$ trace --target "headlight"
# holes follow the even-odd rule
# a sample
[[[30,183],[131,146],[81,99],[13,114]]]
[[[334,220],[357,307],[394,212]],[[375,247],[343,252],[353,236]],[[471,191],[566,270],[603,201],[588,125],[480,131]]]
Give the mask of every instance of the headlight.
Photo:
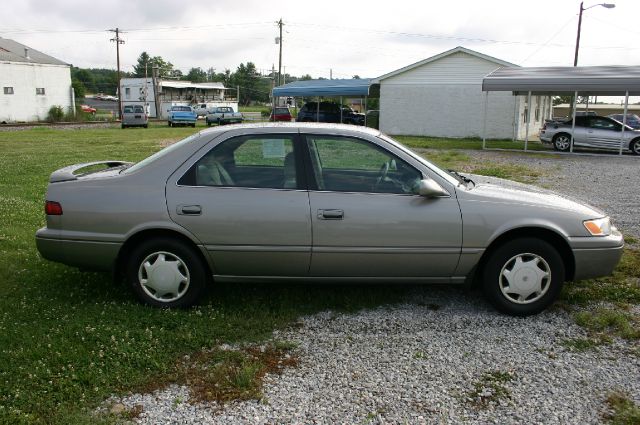
[[[592,236],[609,236],[611,233],[611,225],[609,217],[604,217],[599,219],[587,220],[583,222],[584,226]]]

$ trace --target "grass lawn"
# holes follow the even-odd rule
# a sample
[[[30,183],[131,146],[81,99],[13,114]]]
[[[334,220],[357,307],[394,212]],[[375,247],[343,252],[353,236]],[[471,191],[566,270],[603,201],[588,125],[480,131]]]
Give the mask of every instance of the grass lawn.
[[[110,394],[145,388],[181,378],[179,358],[221,345],[265,340],[275,328],[285,327],[301,315],[328,309],[350,311],[392,303],[402,298],[411,288],[407,286],[367,286],[215,285],[200,307],[184,311],[159,310],[139,305],[127,288],[113,282],[108,274],[80,273],[76,269],[43,260],[38,256],[34,241],[34,232],[44,224],[43,203],[49,173],[66,165],[93,160],[115,159],[137,161],[160,149],[164,145],[201,129],[171,128],[154,124],[148,129],[85,129],[81,130],[37,128],[22,131],[0,132],[0,250],[0,324],[0,423],[94,423],[98,420],[88,413]],[[250,373],[238,382],[250,383],[263,369],[240,359],[229,359],[230,367],[241,377]],[[598,295],[597,288],[583,288],[565,295],[566,302],[582,303],[586,291]],[[440,161],[464,162],[466,158],[443,152]],[[624,267],[632,276],[637,257],[631,257]],[[430,139],[425,143],[449,147],[445,141]],[[634,293],[618,301],[638,300]],[[461,144],[478,142],[452,141]],[[413,138],[411,143],[424,143]]]

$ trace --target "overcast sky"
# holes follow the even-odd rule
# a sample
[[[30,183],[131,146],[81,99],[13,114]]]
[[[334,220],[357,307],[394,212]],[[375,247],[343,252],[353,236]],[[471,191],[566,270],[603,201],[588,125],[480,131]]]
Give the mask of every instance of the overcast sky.
[[[497,1],[430,0],[416,1],[288,1],[220,0],[196,1],[157,0],[153,1],[117,0],[100,1],[52,0],[2,0],[4,5],[0,20],[0,37],[13,39],[79,67],[116,68],[115,46],[107,29],[118,27],[124,30],[121,52],[122,69],[129,72],[142,51],[161,56],[186,73],[192,67],[215,68],[218,73],[226,68],[234,70],[241,62],[253,61],[260,71],[278,67],[277,20],[281,17],[284,23],[283,64],[289,74],[328,78],[332,68],[334,78],[376,77],[460,45],[523,66],[572,66],[580,2],[571,0]],[[584,12],[579,65],[640,65],[639,35],[640,0],[615,0],[616,7],[612,9],[596,6]],[[585,8],[598,3],[585,1]]]

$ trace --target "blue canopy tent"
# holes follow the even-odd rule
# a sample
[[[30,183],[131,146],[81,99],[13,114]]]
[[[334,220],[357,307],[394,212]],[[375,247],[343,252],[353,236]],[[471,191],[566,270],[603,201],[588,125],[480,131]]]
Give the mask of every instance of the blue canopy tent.
[[[379,96],[379,84],[372,84],[373,79],[330,79],[328,80],[303,80],[290,83],[274,88],[272,91],[273,98],[284,97],[310,97],[314,96],[318,98],[318,111],[317,116],[319,121],[320,97],[340,97],[341,105],[343,96],[357,96],[365,98],[365,126],[366,124],[366,100],[370,95]]]

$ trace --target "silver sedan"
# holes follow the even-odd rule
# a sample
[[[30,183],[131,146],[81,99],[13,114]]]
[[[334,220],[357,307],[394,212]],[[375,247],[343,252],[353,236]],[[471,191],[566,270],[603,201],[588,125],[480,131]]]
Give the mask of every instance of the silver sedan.
[[[46,196],[46,226],[36,232],[36,243],[44,258],[84,269],[114,271],[125,279],[142,302],[161,307],[184,307],[197,303],[208,284],[225,281],[398,282],[478,284],[498,310],[515,315],[537,314],[556,299],[564,282],[611,274],[622,254],[623,239],[604,212],[558,195],[533,188],[522,190],[475,183],[465,176],[444,171],[378,131],[351,126],[316,124],[262,124],[215,128],[197,133],[135,164],[113,161],[73,165],[52,173]]]
[[[552,145],[555,150],[565,152],[571,149],[572,138],[574,147],[580,147],[629,152],[640,156],[640,131],[608,117],[586,115],[575,117],[575,127],[572,120],[564,122],[552,121],[545,123],[540,130],[539,136],[542,143]]]

